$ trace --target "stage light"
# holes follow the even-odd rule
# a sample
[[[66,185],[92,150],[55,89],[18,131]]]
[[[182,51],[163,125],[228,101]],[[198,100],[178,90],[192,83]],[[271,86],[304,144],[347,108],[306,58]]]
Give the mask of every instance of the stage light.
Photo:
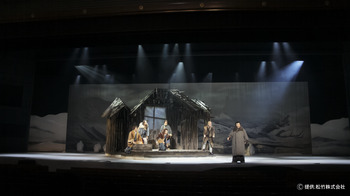
[[[137,57],[139,58],[140,57],[141,58],[145,56],[145,53],[142,45],[138,45]]]
[[[163,47],[162,54],[162,58],[166,58],[168,56],[169,44],[164,44]]]
[[[148,59],[144,49],[142,45],[138,45],[137,55],[136,64],[136,77],[139,81],[137,82],[144,82],[148,80],[150,76],[151,78],[153,73],[152,70],[150,64],[151,66],[151,64]]]
[[[185,73],[184,64],[183,62],[179,62],[176,67],[176,68],[171,77],[169,82],[186,82],[186,77]]]
[[[179,47],[177,43],[175,43],[173,48],[172,55],[174,56],[178,56],[179,54]]]
[[[80,72],[78,73],[80,73],[87,79],[89,83],[93,83],[94,80],[98,78],[97,77],[96,73],[93,68],[86,65],[78,65],[74,67]]]
[[[266,61],[262,61],[259,68],[258,77],[258,81],[263,81],[265,77],[266,71]]]
[[[280,45],[278,42],[274,42],[273,45],[273,55],[280,55],[281,54]]]
[[[185,68],[186,76],[189,73],[193,72],[193,65],[194,67],[192,56],[191,45],[190,43],[186,43],[185,45],[184,62],[186,66]]]
[[[191,82],[196,82],[196,78],[195,73],[191,73]]]
[[[179,45],[176,43],[175,43],[170,52],[169,49],[169,44],[164,44],[162,53],[162,57],[160,63],[161,65],[159,71],[160,69],[158,76],[160,81],[172,82],[178,80],[175,80],[175,76],[172,74],[177,72],[179,60]]]
[[[74,83],[76,85],[80,84],[80,80],[81,76],[79,75],[77,75]]]
[[[172,73],[172,74],[168,82],[168,83],[172,83],[176,82],[176,73]]]
[[[282,72],[282,79],[286,81],[293,81],[296,77],[300,70],[304,62],[305,61],[300,60],[296,60],[298,61],[295,61],[286,66],[281,72]]]
[[[192,59],[190,58],[192,57],[191,44],[190,43],[186,43],[185,48],[185,54],[184,52],[185,56],[185,60],[189,62],[187,62],[186,63],[187,66],[187,63],[190,63]]]
[[[190,43],[186,43],[185,46],[185,56],[190,56],[191,54],[191,44]]]
[[[213,75],[212,71],[211,73],[210,71],[203,80],[203,82],[205,82],[212,83]]]
[[[279,73],[279,69],[275,61],[271,61],[271,63],[269,67],[270,68],[269,70],[268,77],[269,75],[268,80],[268,81],[273,82],[277,80],[277,77]]]
[[[288,42],[283,42],[282,44],[284,52],[286,58],[288,63],[289,63],[295,60],[296,59],[297,59],[296,55],[292,48]]]
[[[81,55],[79,64],[82,65],[89,65],[89,49],[88,47],[84,47],[82,51],[82,54]]]
[[[74,67],[87,79],[89,83],[103,83],[108,82],[106,83],[111,83],[112,80],[110,79],[111,75],[108,72],[107,67],[108,66],[104,65],[102,71],[101,68],[100,70],[98,65],[96,65],[93,67],[85,65],[78,65]],[[108,79],[108,80],[105,79],[109,78]],[[114,83],[114,78],[113,81]]]
[[[275,61],[271,61],[271,63],[272,73],[275,74],[278,72],[278,66],[276,62]]]
[[[290,82],[294,80],[298,74],[304,62],[305,61],[299,60],[295,61],[293,61],[293,62],[283,67],[282,69],[275,72],[274,73],[270,80],[271,81],[277,81]]]
[[[169,82],[169,77],[172,77],[169,75],[171,72],[171,70],[169,70],[169,64],[174,64],[169,62],[170,61],[169,54],[169,44],[163,44],[163,46],[161,56],[159,64],[160,64],[158,75],[158,77],[160,81],[164,81]]]
[[[274,42],[273,45],[272,57],[274,62],[278,65],[276,66],[281,66],[283,64],[282,61],[282,53],[280,45],[280,43],[276,42]]]

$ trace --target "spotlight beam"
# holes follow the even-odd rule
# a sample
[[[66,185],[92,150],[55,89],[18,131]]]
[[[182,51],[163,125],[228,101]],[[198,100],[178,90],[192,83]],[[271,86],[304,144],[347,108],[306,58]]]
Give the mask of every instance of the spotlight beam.
[[[95,83],[93,82],[102,83],[106,82],[110,83],[113,79],[114,82],[114,77],[107,73],[108,72],[106,67],[104,64],[104,68],[102,70],[98,69],[98,66],[93,67],[85,65],[78,65],[74,67],[90,82],[88,83]]]
[[[259,68],[258,75],[258,79],[259,81],[263,81],[265,77],[266,73],[266,61],[262,61]]]
[[[169,83],[176,82],[186,82],[187,80],[186,81],[186,76],[185,71],[184,64],[183,62],[179,62],[176,67],[176,68],[171,77],[169,81],[168,81]]]

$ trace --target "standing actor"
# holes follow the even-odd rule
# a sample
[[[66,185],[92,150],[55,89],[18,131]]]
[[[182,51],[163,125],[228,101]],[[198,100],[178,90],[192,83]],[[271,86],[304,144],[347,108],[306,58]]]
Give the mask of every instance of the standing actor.
[[[202,149],[204,152],[207,144],[208,142],[209,146],[209,149],[210,155],[213,155],[212,149],[213,151],[213,145],[214,143],[213,138],[215,138],[215,129],[212,125],[212,122],[210,121],[209,120],[206,126],[204,126],[203,137],[203,144]]]
[[[167,129],[168,135],[168,137],[165,144],[166,148],[169,148],[170,144],[170,139],[172,136],[172,131],[170,125],[168,125],[168,121],[166,120],[165,120],[163,125],[162,125],[160,129],[160,133],[161,133],[166,129]]]
[[[238,163],[239,160],[241,164],[245,162],[244,156],[245,152],[245,143],[248,143],[249,141],[248,135],[247,134],[245,130],[241,125],[240,122],[236,122],[234,129],[232,130],[227,139],[228,141],[231,140],[232,142],[232,154],[233,156],[232,163]]]
[[[148,124],[146,120],[143,120],[139,125],[139,126],[138,130],[143,140],[143,143],[146,144],[148,143],[149,132],[149,128]]]

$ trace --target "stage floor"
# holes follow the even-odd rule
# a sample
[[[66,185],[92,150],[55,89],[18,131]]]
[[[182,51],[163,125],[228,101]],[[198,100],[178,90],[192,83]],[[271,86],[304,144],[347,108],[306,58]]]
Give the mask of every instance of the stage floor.
[[[170,195],[213,195],[252,194],[277,195],[316,194],[325,193],[334,195],[348,195],[350,184],[350,157],[302,156],[247,156],[245,164],[231,164],[231,155],[217,154],[213,156],[191,156],[187,153],[185,157],[178,156],[174,157],[163,156],[159,157],[129,156],[118,155],[109,157],[104,154],[81,153],[8,153],[0,155],[0,172],[2,176],[1,190],[7,195],[35,195],[39,192],[48,195],[52,195],[54,189],[57,195],[64,195],[68,194],[85,195],[110,194],[111,187],[118,195],[129,194],[131,189],[134,194],[162,194],[173,193]]]
[[[168,170],[191,171],[203,171],[218,168],[243,167],[270,166],[277,166],[290,167],[303,170],[312,171],[324,171],[325,169],[329,171],[350,171],[350,157],[307,156],[246,156],[246,163],[242,164],[231,164],[232,157],[231,155],[221,154],[217,154],[213,156],[197,157],[185,156],[187,157],[158,157],[128,156],[116,155],[108,156],[104,154],[86,153],[12,153],[0,154],[0,164],[18,164],[19,162],[32,161],[39,165],[48,166],[50,172],[59,169],[82,168],[107,168],[116,169],[139,170]]]

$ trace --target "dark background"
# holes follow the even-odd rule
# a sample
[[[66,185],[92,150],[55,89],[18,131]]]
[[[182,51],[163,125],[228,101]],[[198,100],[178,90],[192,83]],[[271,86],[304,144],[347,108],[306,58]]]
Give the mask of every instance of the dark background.
[[[162,48],[165,43],[171,48],[178,42],[179,50],[178,61],[185,61],[183,56],[186,43],[191,43],[191,62],[187,74],[196,73],[196,82],[202,82],[208,73],[213,73],[212,82],[257,82],[256,75],[261,61],[272,61],[273,42],[288,42],[294,51],[295,59],[303,60],[304,64],[295,81],[309,82],[310,123],[323,123],[333,119],[348,117],[348,92],[350,63],[349,26],[348,1],[218,1],[201,4],[197,1],[190,1],[184,4],[179,4],[175,1],[145,1],[141,3],[118,1],[87,1],[83,2],[63,0],[59,1],[26,1],[16,0],[6,4],[2,1],[0,10],[0,90],[1,94],[0,109],[0,152],[26,151],[27,145],[30,115],[43,115],[67,112],[69,85],[73,84],[78,73],[74,66],[83,63],[89,65],[106,65],[109,71],[116,75],[115,83],[166,83],[173,70],[174,65],[164,69],[160,61]],[[149,68],[146,77],[132,77],[137,72],[136,64],[138,45],[142,45],[149,60]],[[82,51],[86,46],[89,51],[89,62],[82,62],[80,56],[72,56],[77,47]],[[90,83],[82,77],[82,83]]]

